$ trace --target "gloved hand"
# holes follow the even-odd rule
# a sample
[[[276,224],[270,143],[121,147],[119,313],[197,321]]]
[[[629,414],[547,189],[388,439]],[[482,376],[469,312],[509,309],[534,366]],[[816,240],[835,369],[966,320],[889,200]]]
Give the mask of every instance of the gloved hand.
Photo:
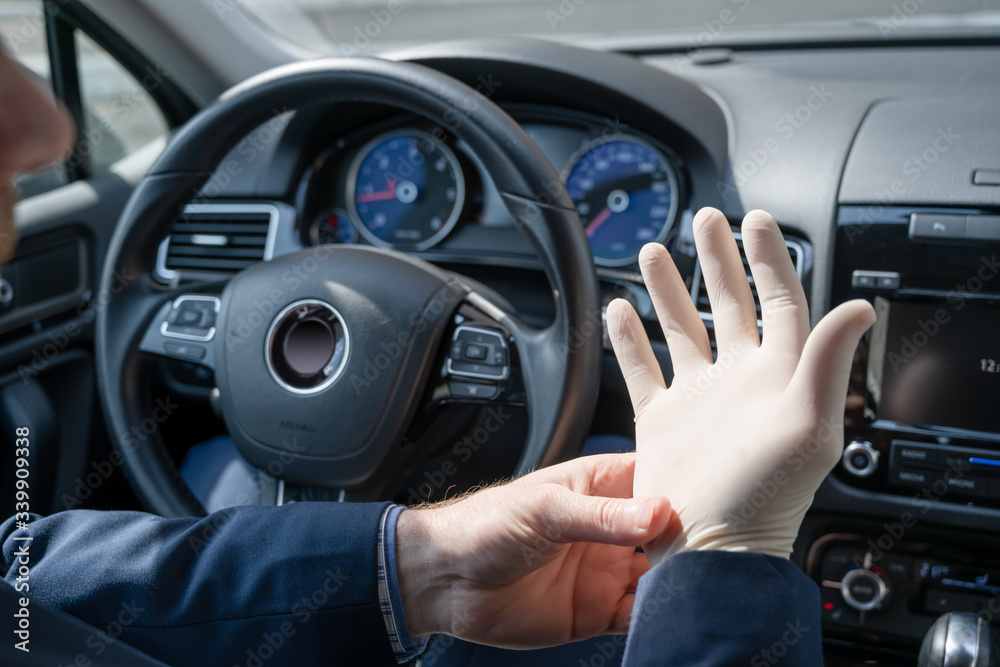
[[[842,422],[850,367],[858,340],[876,320],[872,306],[863,299],[846,303],[829,312],[810,335],[807,302],[781,234],[770,214],[752,210],[742,222],[743,242],[761,302],[764,334],[760,341],[753,299],[729,223],[719,211],[705,208],[694,219],[695,240],[711,304],[719,358],[713,365],[707,331],[667,250],[655,243],[645,246],[638,260],[671,354],[675,378],[668,390],[637,313],[622,299],[609,304],[607,317],[611,340],[625,378],[636,415],[637,460],[633,492],[636,497],[666,495],[678,515],[666,533],[645,548],[652,565],[675,552],[698,550],[730,550],[788,557],[800,525],[818,487],[837,462],[843,450]]]

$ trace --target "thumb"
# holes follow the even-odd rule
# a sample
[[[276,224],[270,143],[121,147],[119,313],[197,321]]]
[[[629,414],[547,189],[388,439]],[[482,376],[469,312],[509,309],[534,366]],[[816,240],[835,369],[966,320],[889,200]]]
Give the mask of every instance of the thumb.
[[[847,390],[854,353],[861,337],[875,322],[875,312],[870,303],[862,299],[857,299],[842,304],[827,314],[810,334],[806,342],[797,368],[788,389],[804,396],[821,415],[842,413]]]
[[[560,524],[557,530],[549,533],[553,541],[562,543],[585,542],[609,544],[621,546],[637,546],[650,541],[667,530],[672,515],[670,503],[665,497],[632,498],[626,499],[582,495],[564,488],[563,492],[554,494],[549,507],[545,511],[546,515],[559,517]]]

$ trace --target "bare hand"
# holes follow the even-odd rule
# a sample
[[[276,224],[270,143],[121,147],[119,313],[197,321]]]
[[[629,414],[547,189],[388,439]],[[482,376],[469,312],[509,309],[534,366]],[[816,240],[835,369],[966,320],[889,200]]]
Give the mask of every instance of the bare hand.
[[[631,500],[635,455],[629,454],[585,457],[536,472],[512,482],[475,493],[456,502],[425,509],[404,509],[397,525],[397,565],[404,608],[411,634],[445,633],[479,643],[518,648],[550,646],[609,633],[627,632],[637,579],[649,569],[648,560],[634,548],[663,533],[671,519],[670,503],[663,497]]]

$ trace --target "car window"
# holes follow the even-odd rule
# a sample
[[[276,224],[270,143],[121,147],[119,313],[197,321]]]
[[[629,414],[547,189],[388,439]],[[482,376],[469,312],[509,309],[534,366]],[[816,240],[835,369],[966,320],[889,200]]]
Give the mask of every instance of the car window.
[[[18,176],[16,183],[21,197],[27,198],[67,184],[74,176],[82,177],[109,173],[117,162],[141,150],[160,150],[169,128],[164,116],[149,93],[160,82],[153,70],[143,82],[136,79],[106,51],[85,34],[76,29],[74,39],[82,105],[82,118],[78,119],[78,142],[75,150],[65,163],[35,173]],[[52,89],[52,67],[46,34],[46,11],[42,1],[26,0],[0,0],[0,34],[9,53],[39,80],[40,85]]]
[[[81,89],[86,126],[78,148],[78,153],[90,152],[91,168],[93,175],[107,174],[116,162],[138,151],[161,146],[169,130],[166,120],[149,93],[163,78],[151,67],[143,81],[138,81],[102,48],[82,32],[77,31],[76,38]]]

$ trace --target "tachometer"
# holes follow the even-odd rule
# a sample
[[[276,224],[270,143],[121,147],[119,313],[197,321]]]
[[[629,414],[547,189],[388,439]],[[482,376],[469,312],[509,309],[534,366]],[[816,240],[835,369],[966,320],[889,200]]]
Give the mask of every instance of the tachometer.
[[[351,222],[346,213],[338,208],[321,212],[314,220],[309,229],[309,237],[312,245],[335,244],[351,244],[356,242],[357,238],[356,228]]]
[[[454,153],[442,142],[424,131],[410,129],[386,133],[372,140],[360,150],[350,170],[348,182],[348,198],[351,215],[363,236],[374,245],[414,250],[421,250],[431,247],[445,237],[458,221],[464,201],[465,185],[460,165]]]
[[[576,206],[597,264],[619,266],[634,263],[644,243],[661,241],[668,235],[677,214],[679,193],[677,176],[670,162],[661,152],[643,140],[633,137],[620,137],[611,139],[601,139],[585,147],[571,160],[566,179],[566,188]]]

